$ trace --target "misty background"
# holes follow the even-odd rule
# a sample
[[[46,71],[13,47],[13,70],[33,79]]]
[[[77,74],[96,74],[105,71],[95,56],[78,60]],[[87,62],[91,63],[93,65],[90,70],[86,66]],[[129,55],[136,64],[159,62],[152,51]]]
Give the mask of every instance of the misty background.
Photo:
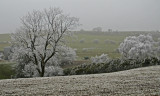
[[[0,33],[9,33],[14,32],[16,28],[17,28],[21,25],[20,20],[21,17],[27,14],[27,12],[31,12],[35,9],[36,10],[43,10],[44,8],[55,7],[60,7],[64,12],[69,14],[72,16],[78,17],[80,20],[80,24],[83,24],[76,30],[83,29],[87,30],[91,30],[95,27],[102,27],[103,31],[110,29],[124,31],[152,31],[160,30],[160,0],[0,0]]]

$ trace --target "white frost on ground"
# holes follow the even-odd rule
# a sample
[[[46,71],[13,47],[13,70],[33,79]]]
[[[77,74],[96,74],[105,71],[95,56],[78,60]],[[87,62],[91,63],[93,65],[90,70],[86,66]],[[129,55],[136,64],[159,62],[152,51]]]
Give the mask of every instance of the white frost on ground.
[[[141,96],[148,95],[160,95],[160,66],[152,66],[150,67],[149,67],[134,69],[126,71],[117,72],[111,73],[96,74],[88,75],[84,75],[64,76],[51,77],[39,78],[17,79],[0,80],[0,95],[4,96],[5,95],[22,95],[20,96],[29,95],[36,95],[49,96],[47,95],[53,96],[57,95],[66,96],[70,96],[72,95],[77,96],[81,95],[86,96],[101,95],[99,96],[114,95],[120,95],[124,96],[125,95],[143,95]]]

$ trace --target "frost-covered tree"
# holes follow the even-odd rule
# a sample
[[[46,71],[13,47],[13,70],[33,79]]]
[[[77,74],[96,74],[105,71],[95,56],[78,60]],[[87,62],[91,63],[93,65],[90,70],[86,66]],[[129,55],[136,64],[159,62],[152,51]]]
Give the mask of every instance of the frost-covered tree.
[[[85,42],[85,41],[84,37],[83,39],[82,39],[78,42],[83,43]]]
[[[120,44],[119,49],[119,51],[124,58],[135,59],[137,59],[142,60],[146,58],[153,57],[155,55],[154,52],[154,45],[153,47],[154,39],[153,41],[152,36],[148,35],[138,35],[140,36],[135,37],[137,36],[132,36],[126,37],[124,41]]]
[[[99,42],[99,40],[98,39],[94,39],[93,42],[94,44],[98,44]]]
[[[108,54],[102,54],[99,56],[91,57],[92,64],[93,63],[97,64],[100,63],[105,63],[109,61],[110,60],[108,56]]]
[[[45,67],[45,71],[44,76],[48,76],[63,75],[63,70],[59,67],[61,66],[69,64],[73,63],[71,62],[75,60],[76,60],[76,54],[75,50],[74,50],[71,48],[66,46],[62,46],[57,49],[60,49],[58,53],[52,58],[48,62]],[[28,51],[21,49],[15,49],[15,52],[13,54],[13,58],[18,64],[16,66],[16,77],[35,77],[39,76],[39,74],[36,68],[38,67],[33,63],[30,61],[30,57],[29,59],[26,52]],[[14,48],[16,48],[15,46]]]
[[[74,28],[78,25],[78,18],[72,17],[68,15],[64,14],[62,10],[58,8],[49,8],[51,9],[46,9],[43,11],[34,11],[21,18],[22,24],[22,26],[14,33],[11,36],[13,42],[14,50],[13,56],[13,60],[18,61],[16,62],[20,64],[17,66],[21,66],[22,67],[18,67],[20,71],[24,72],[27,65],[29,65],[28,69],[35,69],[30,72],[34,74],[32,75],[43,77],[47,68],[45,67],[53,65],[54,67],[60,61],[57,59],[60,54],[64,52],[63,47],[67,49],[64,43],[64,36],[69,35],[70,35],[70,30]]]

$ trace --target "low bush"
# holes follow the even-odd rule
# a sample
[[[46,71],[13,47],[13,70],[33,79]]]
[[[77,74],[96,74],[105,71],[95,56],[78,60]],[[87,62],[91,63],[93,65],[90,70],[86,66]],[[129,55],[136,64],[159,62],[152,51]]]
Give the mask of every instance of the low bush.
[[[83,39],[82,39],[78,42],[83,43],[86,41]]]
[[[98,39],[94,39],[93,42],[94,44],[98,44],[99,42],[99,40]]]

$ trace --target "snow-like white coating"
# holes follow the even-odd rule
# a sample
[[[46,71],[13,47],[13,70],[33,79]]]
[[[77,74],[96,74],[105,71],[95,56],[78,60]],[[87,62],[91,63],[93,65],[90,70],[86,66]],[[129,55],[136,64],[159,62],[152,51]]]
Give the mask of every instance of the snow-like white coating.
[[[124,41],[120,44],[119,49],[119,51],[123,57],[131,59],[137,59],[142,60],[146,58],[153,57],[155,56],[153,42],[154,44],[154,39],[153,41],[152,36],[148,35],[138,35],[140,36],[135,37],[137,36],[132,36],[126,37]]]
[[[42,96],[107,96],[105,95],[114,96],[149,96],[159,96],[160,94],[160,66],[150,66],[152,67],[148,67],[135,69],[125,71],[110,73],[97,74],[85,75],[62,76],[49,77],[45,77],[41,78],[41,77],[35,78],[31,78],[23,79],[25,78],[17,79],[0,80],[0,95],[3,96],[31,96],[35,95]]]

